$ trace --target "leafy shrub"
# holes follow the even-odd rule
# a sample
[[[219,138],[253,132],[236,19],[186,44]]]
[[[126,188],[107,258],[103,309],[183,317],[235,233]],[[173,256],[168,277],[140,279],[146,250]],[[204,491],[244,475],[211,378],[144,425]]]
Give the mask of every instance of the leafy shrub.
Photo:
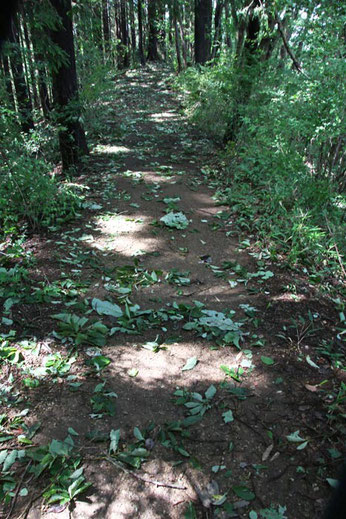
[[[182,90],[187,114],[198,127],[218,142],[222,142],[223,137],[225,133],[229,119],[233,110],[234,88],[234,76],[233,65],[229,59],[226,59],[214,67],[189,68],[176,79],[176,87]]]
[[[343,116],[345,103],[345,86],[341,79],[344,74],[344,59],[339,50],[342,21],[341,14],[320,5],[311,20],[301,22],[308,25],[301,57],[304,68],[303,74],[298,74],[290,65],[280,66],[279,57],[275,54],[266,62],[260,61],[250,69],[236,67],[236,62],[230,58],[210,67],[189,70],[178,78],[177,85],[184,93],[187,113],[205,133],[220,142],[228,127],[232,127],[235,117],[239,119],[234,140],[228,142],[222,154],[222,166],[218,176],[221,186],[217,196],[230,205],[237,216],[236,223],[240,229],[255,232],[258,238],[267,246],[274,257],[284,253],[290,264],[301,263],[317,266],[329,262],[337,267],[344,250],[345,221],[343,216],[346,200],[342,193],[345,187],[344,164],[345,120]],[[249,98],[239,95],[239,86],[246,83],[251,86]]]
[[[0,134],[3,126],[7,129],[2,134],[0,158],[0,219],[2,226],[5,230],[19,222],[26,221],[31,228],[46,227],[63,221],[74,216],[80,205],[80,196],[77,191],[66,183],[59,183],[50,173],[50,164],[41,158],[37,158],[33,150],[30,139],[19,134],[15,124],[11,119],[11,114],[2,112],[2,120],[0,120]]]

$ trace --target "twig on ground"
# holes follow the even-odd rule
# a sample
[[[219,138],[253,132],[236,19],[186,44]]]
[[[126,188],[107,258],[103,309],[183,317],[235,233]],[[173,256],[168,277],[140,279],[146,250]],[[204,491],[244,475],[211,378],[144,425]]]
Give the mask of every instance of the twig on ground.
[[[152,484],[158,487],[163,487],[181,490],[187,490],[187,487],[179,485],[167,483],[159,481],[148,479],[132,471],[127,469],[120,463],[113,459],[109,456],[104,456],[104,460],[105,459],[127,474],[131,475],[132,477],[145,483]]]
[[[30,460],[26,467],[18,484],[16,489],[15,493],[11,502],[11,505],[8,514],[6,515],[6,519],[9,519],[11,516],[17,500],[18,498],[19,493],[23,483],[25,476],[29,469],[31,464],[32,464],[32,460]]]

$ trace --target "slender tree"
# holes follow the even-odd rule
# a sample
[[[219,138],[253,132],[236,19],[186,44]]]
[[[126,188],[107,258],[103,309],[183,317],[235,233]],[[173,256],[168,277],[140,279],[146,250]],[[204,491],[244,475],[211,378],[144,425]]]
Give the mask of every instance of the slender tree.
[[[141,65],[145,65],[145,56],[144,52],[143,35],[143,11],[142,0],[137,0],[137,4],[138,26],[138,44],[139,54]]]
[[[177,62],[178,68],[178,72],[181,72],[182,68],[181,47],[180,40],[180,36],[178,26],[178,7],[177,0],[173,0],[173,8],[171,13],[173,20],[175,38],[176,52]]]
[[[20,50],[19,37],[15,21],[12,21],[10,31],[9,40],[11,43],[11,54],[10,59],[13,78],[21,126],[24,132],[28,132],[34,128],[34,124],[32,114],[32,107],[28,88],[25,81],[25,77],[22,58]]]
[[[9,105],[11,109],[15,110],[15,102],[10,73],[10,70],[8,61],[8,57],[2,54],[0,54],[0,62],[2,69],[5,86],[8,95],[8,99]]]
[[[88,153],[87,145],[84,130],[80,122],[81,107],[79,102],[77,78],[71,12],[71,0],[50,0],[51,5],[55,10],[61,22],[51,31],[51,38],[54,44],[61,49],[64,59],[52,65],[52,81],[53,95],[59,128],[59,140],[63,169],[65,170],[77,164],[82,156]]]
[[[133,0],[129,0],[129,11],[130,27],[131,41],[131,45],[133,57],[135,57],[136,51],[136,32],[135,21],[134,8],[134,4]]]
[[[21,22],[23,38],[25,43],[25,55],[27,63],[27,74],[31,85],[33,96],[33,103],[35,108],[39,108],[39,103],[38,86],[36,78],[35,69],[35,65],[32,51],[32,47],[26,18],[24,13],[20,13],[22,14],[21,18]]]
[[[214,38],[212,52],[212,59],[215,59],[218,55],[220,51],[222,40],[222,14],[224,6],[224,0],[217,0],[214,16]]]
[[[204,65],[211,57],[211,34],[212,12],[212,0],[195,0],[195,63]]]
[[[121,31],[122,53],[122,62],[123,68],[127,68],[130,64],[129,45],[129,39],[128,28],[127,15],[126,0],[120,0],[120,19]]]
[[[105,55],[106,57],[109,53],[110,49],[110,41],[111,37],[109,19],[109,5],[108,0],[102,0],[102,12],[103,34]]]
[[[147,57],[148,61],[159,61],[158,44],[158,11],[157,0],[150,0],[148,3],[148,48]]]

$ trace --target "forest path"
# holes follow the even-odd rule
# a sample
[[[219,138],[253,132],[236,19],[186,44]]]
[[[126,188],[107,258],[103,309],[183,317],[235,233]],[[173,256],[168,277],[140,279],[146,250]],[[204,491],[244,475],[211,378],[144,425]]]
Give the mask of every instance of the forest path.
[[[301,378],[313,384],[315,372],[282,348],[277,348],[274,332],[281,331],[278,314],[265,315],[276,284],[265,254],[249,255],[233,231],[230,213],[212,198],[215,187],[210,169],[213,147],[180,114],[179,101],[163,79],[162,71],[148,69],[130,72],[116,81],[116,89],[106,94],[96,115],[109,131],[93,151],[86,174],[77,181],[89,187],[82,218],[38,246],[36,274],[48,287],[42,302],[30,307],[33,332],[39,339],[42,352],[49,352],[50,363],[33,353],[30,359],[32,372],[41,367],[40,387],[30,390],[31,416],[42,424],[34,440],[40,444],[72,437],[92,487],[71,509],[31,507],[28,517],[147,519],[194,517],[248,517],[249,511],[287,505],[290,519],[312,518],[321,504],[304,497],[311,492],[311,479],[299,478],[299,494],[295,488],[296,465],[304,466],[304,454],[285,438],[304,425],[308,429],[322,404],[316,395],[302,387]],[[178,228],[169,226],[173,214],[177,214]],[[167,215],[167,225],[160,219]]]

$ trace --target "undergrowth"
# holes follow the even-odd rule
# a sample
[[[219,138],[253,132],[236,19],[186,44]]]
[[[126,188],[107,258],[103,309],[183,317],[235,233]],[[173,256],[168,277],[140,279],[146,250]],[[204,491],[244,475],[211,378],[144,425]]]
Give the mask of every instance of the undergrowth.
[[[54,110],[49,120],[37,117],[34,130],[27,134],[21,133],[16,113],[4,106],[0,111],[0,228],[0,239],[12,235],[12,241],[26,229],[30,231],[56,227],[76,216],[81,208],[83,199],[83,187],[69,181],[68,176],[62,177],[56,174],[59,157],[57,130],[54,126]],[[96,108],[105,103],[105,92],[111,88],[110,68],[103,64],[99,64],[88,73],[81,74],[82,85],[81,100],[84,108],[83,116],[89,142],[105,133],[109,116],[109,110],[102,110],[103,117],[96,116]],[[75,175],[76,171],[71,171],[71,175]]]
[[[344,239],[346,228],[344,213],[346,201],[344,193],[343,155],[338,152],[344,133],[342,117],[343,89],[337,86],[341,68],[340,58],[336,57],[326,65],[319,60],[304,77],[289,69],[275,69],[270,62],[247,72],[252,86],[251,95],[247,102],[237,105],[240,72],[226,61],[215,66],[189,70],[178,78],[176,85],[184,94],[186,112],[199,128],[219,143],[238,115],[240,120],[234,140],[228,141],[220,154],[220,167],[210,175],[217,189],[216,197],[220,202],[228,204],[236,217],[234,223],[238,230],[254,233],[256,237],[269,251],[273,259],[285,259],[289,265],[302,265],[328,273],[344,272],[342,259],[345,249]],[[321,74],[328,83],[328,97],[321,86]]]

